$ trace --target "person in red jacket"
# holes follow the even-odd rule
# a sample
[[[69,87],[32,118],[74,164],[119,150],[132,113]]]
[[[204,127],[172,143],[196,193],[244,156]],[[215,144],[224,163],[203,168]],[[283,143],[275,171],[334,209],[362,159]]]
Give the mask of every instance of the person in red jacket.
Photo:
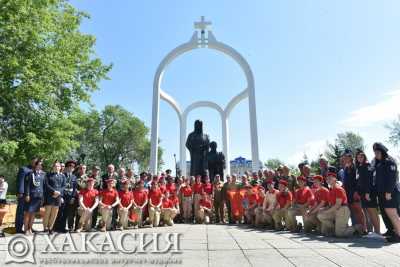
[[[126,178],[120,179],[121,189],[119,192],[119,196],[120,202],[118,208],[119,222],[119,226],[121,230],[126,229],[128,226],[128,219],[129,211],[131,208],[133,204],[133,195],[129,188],[130,182],[129,184],[129,179]]]
[[[212,214],[212,201],[211,201],[209,196],[207,193],[203,192],[202,197],[199,202],[199,210],[198,214],[199,220],[200,223],[204,223],[208,224],[210,222],[210,218]]]
[[[193,194],[193,201],[194,211],[195,221],[198,222],[199,220],[198,215],[200,206],[199,208],[199,204],[200,200],[202,197],[203,189],[203,185],[201,181],[201,175],[197,175],[195,178],[195,181],[192,186]]]
[[[298,185],[299,188],[295,190],[294,195],[294,200],[291,208],[289,208],[286,222],[286,226],[290,231],[294,232],[300,230],[297,223],[296,216],[303,216],[303,222],[304,220],[304,216],[314,200],[313,194],[311,190],[307,185],[307,178],[303,176],[299,176],[297,179]]]
[[[337,178],[335,173],[327,173],[327,181],[330,187],[329,200],[329,208],[318,212],[317,217],[321,223],[321,233],[329,236],[334,233],[337,237],[348,237],[352,236],[357,232],[361,235],[363,231],[363,228],[361,224],[356,225],[351,227],[348,226],[348,222],[350,217],[350,210],[348,206],[347,196],[345,191],[337,182]]]
[[[175,194],[177,190],[176,183],[175,185],[173,177],[169,176],[167,176],[167,178],[166,191],[167,191],[171,194]]]
[[[102,218],[102,224],[101,231],[105,231],[110,229],[111,227],[112,214],[113,208],[117,206],[119,204],[119,200],[118,193],[114,188],[114,184],[115,180],[113,179],[109,179],[105,181],[107,186],[105,189],[101,191],[100,196],[100,211]]]
[[[139,180],[136,184],[136,188],[132,191],[133,199],[132,203],[133,202],[131,214],[131,221],[134,225],[134,228],[142,227],[143,225],[143,218],[145,209],[148,203],[148,192],[144,187],[144,182],[143,180]]]
[[[283,228],[282,221],[287,222],[287,217],[288,210],[292,202],[293,198],[292,194],[288,189],[288,182],[285,180],[280,180],[278,185],[279,189],[279,193],[277,195],[276,200],[277,202],[275,207],[272,213],[272,215],[275,225],[275,230],[281,231]]]
[[[179,194],[182,200],[183,218],[185,223],[189,223],[192,219],[191,220],[192,216],[193,196],[193,192],[192,188],[190,184],[189,178],[185,177],[181,186],[179,190]]]
[[[163,200],[162,198],[161,213],[161,219],[164,224],[169,226],[173,226],[174,222],[173,223],[173,219],[176,215],[176,210],[174,207],[174,202],[170,199],[170,195],[168,191],[164,194]]]
[[[324,185],[324,180],[323,176],[319,175],[315,175],[313,178],[314,197],[314,201],[312,205],[305,215],[304,218],[304,231],[307,233],[311,233],[315,228],[318,233],[322,232],[321,231],[321,223],[317,217],[318,212],[323,211],[327,207],[329,200],[329,191]]]
[[[202,186],[202,191],[206,193],[210,196],[212,196],[213,192],[213,186],[208,175],[204,178],[204,182]]]
[[[257,194],[253,189],[254,188],[250,185],[246,185],[245,188],[245,192],[243,202],[244,212],[247,224],[253,224],[255,221],[255,209],[257,206],[258,195]]]
[[[151,184],[151,187],[149,193],[149,216],[151,227],[159,227],[161,209],[163,194],[161,190],[159,188],[157,182],[153,181]]]
[[[171,191],[173,192],[168,192],[169,194],[169,199],[172,201],[173,205],[174,214],[173,214],[172,218],[173,222],[177,216],[181,214],[180,207],[180,200],[176,193],[176,191]]]
[[[90,231],[92,226],[92,218],[93,210],[98,206],[99,200],[98,195],[99,197],[99,192],[94,188],[95,180],[94,178],[88,178],[86,182],[87,182],[87,187],[79,191],[79,204],[80,206],[78,212],[81,214],[80,219],[78,226],[77,232],[81,232],[83,228],[87,231]]]

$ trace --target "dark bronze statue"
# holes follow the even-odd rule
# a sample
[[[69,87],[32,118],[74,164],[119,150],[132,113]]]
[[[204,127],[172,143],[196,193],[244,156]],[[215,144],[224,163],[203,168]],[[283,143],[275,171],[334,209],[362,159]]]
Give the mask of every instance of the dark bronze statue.
[[[225,157],[223,153],[221,152],[217,152],[217,143],[213,141],[213,142],[210,143],[210,150],[207,154],[208,167],[210,180],[213,182],[215,177],[215,175],[219,174],[221,178],[221,180],[224,180],[224,170],[226,165],[225,164]]]
[[[190,173],[191,176],[201,175],[202,177],[206,174],[207,166],[207,153],[209,149],[209,138],[207,134],[203,134],[203,126],[202,121],[196,119],[194,126],[194,131],[187,136],[186,146],[190,153],[191,162]]]

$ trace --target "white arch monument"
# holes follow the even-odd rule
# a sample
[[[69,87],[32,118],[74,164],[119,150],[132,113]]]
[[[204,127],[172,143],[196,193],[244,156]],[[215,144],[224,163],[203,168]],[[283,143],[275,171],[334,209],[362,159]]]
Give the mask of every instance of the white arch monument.
[[[229,141],[228,122],[229,116],[234,107],[242,100],[248,97],[249,109],[250,128],[252,163],[252,168],[254,172],[261,168],[259,164],[258,138],[257,127],[256,108],[254,78],[250,66],[240,53],[231,47],[221,42],[217,41],[210,29],[207,29],[211,22],[206,22],[203,15],[201,21],[193,23],[195,30],[189,42],[182,44],[171,51],[160,63],[155,74],[153,85],[153,103],[152,114],[151,137],[151,145],[150,168],[151,173],[157,173],[158,144],[159,130],[159,108],[160,98],[164,100],[172,106],[176,112],[179,120],[180,128],[180,161],[179,163],[182,174],[186,174],[186,149],[185,145],[186,141],[187,116],[193,109],[201,107],[209,107],[214,109],[221,115],[222,130],[223,152],[226,158],[226,173],[230,173],[229,146]],[[185,53],[198,48],[207,48],[216,50],[233,58],[240,66],[245,74],[247,85],[245,89],[237,95],[231,99],[227,106],[223,109],[216,103],[209,101],[199,101],[191,104],[183,110],[174,98],[161,89],[161,83],[166,67],[177,57]]]

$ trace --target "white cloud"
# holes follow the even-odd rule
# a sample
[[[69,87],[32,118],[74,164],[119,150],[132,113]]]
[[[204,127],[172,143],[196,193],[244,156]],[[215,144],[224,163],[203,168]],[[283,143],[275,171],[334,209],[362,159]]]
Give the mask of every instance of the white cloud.
[[[321,140],[316,140],[305,143],[305,144],[298,148],[294,154],[288,158],[288,162],[289,164],[297,166],[298,163],[303,160],[304,155],[306,154],[309,160],[310,161],[319,157],[320,154],[324,153],[327,146],[327,139],[319,139]]]
[[[380,122],[387,122],[391,120],[395,119],[400,112],[400,90],[396,90],[384,95],[386,97],[382,100],[374,104],[360,108],[351,112],[349,117],[340,122],[340,126],[353,128],[362,127],[368,127]]]

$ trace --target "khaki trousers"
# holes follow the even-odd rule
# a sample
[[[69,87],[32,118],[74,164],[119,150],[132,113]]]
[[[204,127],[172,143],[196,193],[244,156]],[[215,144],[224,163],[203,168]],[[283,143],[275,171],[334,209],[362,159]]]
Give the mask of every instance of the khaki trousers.
[[[319,232],[321,232],[321,223],[319,219],[317,217],[318,213],[321,212],[327,209],[321,209],[321,210],[315,213],[311,214],[307,216],[303,216],[304,227],[304,231],[307,233],[313,232],[311,231],[315,229]]]
[[[287,217],[288,209],[286,208],[280,208],[282,209],[273,210],[272,215],[273,220],[275,224],[275,230],[283,230],[283,226],[282,221],[285,221],[285,225],[286,224],[286,220],[288,216]]]
[[[149,205],[149,218],[150,222],[154,228],[159,226],[160,219],[160,215],[161,211],[159,207],[150,207]]]
[[[79,227],[77,228],[83,228],[87,231],[89,231],[91,229],[92,225],[92,212],[88,211],[89,210],[84,210],[81,208],[79,208],[78,211],[78,213],[80,217],[79,223]]]
[[[193,200],[191,196],[187,197],[183,197],[182,199],[183,217],[183,218],[187,220],[191,218],[192,214],[192,210]]]
[[[177,210],[172,208],[173,209],[170,208],[166,209],[162,209],[161,212],[161,217],[164,223],[169,226],[173,226],[174,224],[173,220],[177,214]]]
[[[330,211],[328,210],[323,210],[318,213],[317,217],[321,223],[321,233],[325,235],[332,235],[333,232],[337,237],[348,237],[353,235],[355,231],[355,227],[348,227],[348,223],[350,216],[350,209],[346,206],[342,206],[337,210]]]
[[[195,218],[196,220],[199,219],[198,214],[200,207],[199,203],[201,198],[201,195],[199,194],[194,194],[193,202],[194,208],[194,214],[196,218]]]
[[[297,226],[297,223],[296,216],[303,216],[303,222],[304,220],[304,216],[306,212],[307,208],[305,204],[295,204],[294,206],[288,209],[286,221],[286,226],[288,230],[292,231],[296,230]]]
[[[200,223],[204,223],[208,224],[210,222],[211,212],[211,211],[206,210],[202,208],[200,208],[198,212],[198,216],[199,220]]]
[[[101,214],[102,220],[107,230],[111,228],[112,216],[113,210],[112,208],[110,209],[106,207],[102,207],[104,208],[100,208],[100,212]]]
[[[122,208],[118,208],[119,221],[119,225],[124,228],[127,228],[128,226],[128,220],[129,210]]]
[[[255,218],[255,208],[249,208],[251,209],[246,209],[245,212],[245,216],[248,224],[252,224],[254,222]]]
[[[59,208],[58,206],[46,205],[45,207],[45,211],[43,219],[43,226],[44,230],[52,230],[58,213]]]
[[[134,207],[133,209],[132,207],[132,212],[136,214],[138,218],[138,221],[134,223],[141,227],[143,224],[143,210],[139,207]]]

